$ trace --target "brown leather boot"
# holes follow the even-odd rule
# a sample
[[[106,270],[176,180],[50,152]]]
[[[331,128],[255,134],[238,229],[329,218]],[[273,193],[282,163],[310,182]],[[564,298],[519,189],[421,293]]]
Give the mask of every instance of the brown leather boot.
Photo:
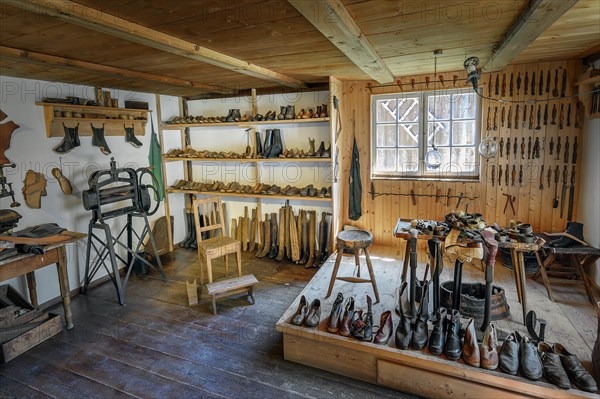
[[[263,227],[263,234],[264,238],[261,251],[257,253],[256,257],[262,258],[268,255],[271,247],[271,225],[270,220],[267,213],[264,223],[262,221]]]
[[[279,211],[279,227],[278,232],[279,230],[278,245],[278,252],[276,258],[276,260],[280,261],[284,259],[285,241],[285,236],[289,233],[285,231],[285,208],[281,207]]]
[[[315,266],[315,252],[316,230],[316,211],[309,211],[310,216],[309,227],[309,232],[308,236],[309,240],[309,258],[305,266],[307,268]]]
[[[275,213],[271,213],[270,223],[271,237],[271,246],[269,254],[269,258],[272,259],[276,257],[278,249],[277,245],[278,241],[278,233],[277,214]]]
[[[353,319],[354,311],[354,298],[352,297],[347,298],[344,306],[344,310],[341,321],[340,325],[339,334],[346,337],[350,336],[350,332],[351,324]]]
[[[475,329],[474,323],[474,319],[472,317],[469,321],[465,331],[462,355],[463,360],[468,364],[474,367],[480,367],[481,361],[480,352]]]
[[[495,370],[498,366],[499,362],[497,347],[497,336],[496,329],[494,324],[489,324],[484,334],[484,337],[481,346],[480,351],[481,367],[485,369],[491,370]]]

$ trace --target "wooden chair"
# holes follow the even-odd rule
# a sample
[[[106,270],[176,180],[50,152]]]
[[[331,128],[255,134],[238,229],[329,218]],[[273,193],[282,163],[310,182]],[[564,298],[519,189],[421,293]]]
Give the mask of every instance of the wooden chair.
[[[225,235],[225,218],[221,198],[217,196],[213,197],[196,199],[193,202],[194,219],[197,239],[197,248],[201,266],[200,275],[200,283],[203,284],[204,280],[204,272],[203,267],[206,262],[209,283],[213,283],[212,260],[221,257],[225,257],[225,276],[227,277],[229,270],[228,254],[235,254],[236,256],[239,278],[242,274],[241,263],[241,242]],[[210,238],[203,240],[201,234],[209,232]],[[200,217],[203,217],[203,224],[200,223]]]

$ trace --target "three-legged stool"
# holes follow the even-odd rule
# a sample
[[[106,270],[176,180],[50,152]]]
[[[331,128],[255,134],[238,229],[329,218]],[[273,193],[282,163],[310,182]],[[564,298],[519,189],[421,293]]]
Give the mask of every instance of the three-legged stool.
[[[372,243],[373,237],[370,232],[362,230],[343,230],[337,236],[337,241],[336,245],[337,251],[337,256],[330,281],[326,298],[330,296],[332,292],[335,280],[341,280],[354,283],[366,283],[371,282],[377,304],[380,300],[376,282],[371,261],[368,250]],[[338,270],[341,262],[344,250],[349,250],[354,254],[357,271],[356,277],[337,277]],[[359,252],[360,248],[364,251],[370,279],[365,279],[360,277],[360,271]]]

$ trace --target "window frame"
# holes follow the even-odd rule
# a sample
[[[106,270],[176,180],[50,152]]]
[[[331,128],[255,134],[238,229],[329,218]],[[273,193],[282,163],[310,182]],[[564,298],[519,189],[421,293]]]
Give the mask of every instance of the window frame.
[[[371,148],[370,177],[375,180],[443,180],[466,181],[479,181],[481,174],[481,161],[478,146],[481,140],[482,134],[481,118],[482,100],[471,88],[457,88],[455,89],[433,90],[409,92],[399,92],[388,94],[371,94],[370,114],[371,122],[370,140]],[[473,148],[475,155],[475,166],[473,171],[448,173],[440,170],[427,171],[425,163],[425,155],[428,150],[427,139],[429,121],[427,111],[428,99],[434,96],[449,95],[455,94],[473,94],[475,99],[475,136],[473,145],[452,145],[452,138],[453,131],[452,122],[461,120],[453,118],[453,105],[451,101],[449,125],[450,129],[449,146],[442,146],[450,149],[455,148]],[[377,150],[385,147],[377,147],[377,126],[385,124],[385,122],[377,122],[377,101],[388,99],[393,100],[400,100],[408,98],[419,98],[419,114],[417,123],[419,131],[418,156],[419,169],[415,172],[406,171],[384,172],[375,172]],[[400,146],[398,141],[399,127],[403,124],[396,119],[393,123],[396,127],[396,144],[393,148],[397,150],[401,148],[410,148]],[[474,120],[467,118],[462,120]]]

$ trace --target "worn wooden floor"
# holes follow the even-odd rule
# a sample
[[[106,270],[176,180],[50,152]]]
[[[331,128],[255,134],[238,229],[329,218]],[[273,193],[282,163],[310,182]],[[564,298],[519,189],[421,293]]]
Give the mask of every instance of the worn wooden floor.
[[[126,289],[127,306],[118,306],[114,286],[108,282],[90,290],[88,294],[75,297],[72,302],[75,326],[73,330],[63,332],[8,363],[0,366],[0,398],[58,397],[63,398],[108,398],[131,397],[156,398],[386,398],[411,397],[390,390],[283,360],[282,336],[275,329],[275,323],[314,274],[315,270],[244,256],[244,273],[254,273],[260,282],[256,289],[256,305],[249,305],[244,298],[223,300],[218,303],[219,314],[214,317],[206,297],[202,297],[202,304],[192,307],[187,306],[185,282],[198,277],[199,269],[195,251],[177,250],[165,259],[165,270],[170,279],[166,284],[153,273],[144,279],[133,278]],[[223,269],[217,265],[215,279],[220,278]],[[63,312],[58,305],[52,311]]]

